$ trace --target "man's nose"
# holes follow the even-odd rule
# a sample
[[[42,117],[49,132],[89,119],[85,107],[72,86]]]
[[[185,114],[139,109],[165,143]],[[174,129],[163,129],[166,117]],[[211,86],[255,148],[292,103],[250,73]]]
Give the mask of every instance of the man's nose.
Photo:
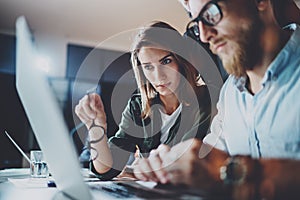
[[[198,24],[199,28],[200,40],[205,43],[209,43],[209,42],[217,33],[216,28],[215,30],[214,26],[210,26],[206,25],[200,21]]]

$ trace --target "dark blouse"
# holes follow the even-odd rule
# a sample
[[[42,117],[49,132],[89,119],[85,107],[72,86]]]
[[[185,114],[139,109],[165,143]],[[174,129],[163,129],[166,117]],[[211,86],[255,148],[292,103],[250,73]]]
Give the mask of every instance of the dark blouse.
[[[145,156],[153,149],[157,148],[160,144],[161,132],[160,132],[162,123],[159,108],[161,104],[159,96],[155,98],[151,106],[152,110],[152,116],[142,120],[141,113],[141,94],[133,94],[126,107],[123,112],[121,122],[119,125],[119,129],[115,135],[110,138],[108,142],[113,158],[113,165],[112,169],[105,173],[99,174],[95,169],[92,162],[90,162],[91,169],[101,180],[108,180],[118,175],[122,170],[128,161],[130,154],[136,152],[136,144],[140,149],[141,153]],[[182,111],[169,131],[167,139],[162,143],[172,146],[182,141],[193,138],[203,139],[209,129],[211,118],[211,104],[210,97],[207,86],[204,85],[196,87],[195,92],[197,96],[197,101],[192,102],[187,105],[182,104]]]

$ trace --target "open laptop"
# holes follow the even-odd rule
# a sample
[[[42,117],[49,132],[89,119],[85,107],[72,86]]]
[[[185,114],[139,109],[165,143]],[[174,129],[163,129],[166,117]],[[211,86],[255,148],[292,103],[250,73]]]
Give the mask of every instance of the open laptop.
[[[57,188],[74,199],[92,199],[91,193],[84,181],[80,171],[80,167],[74,146],[68,134],[68,130],[61,110],[55,97],[51,90],[48,80],[43,72],[35,63],[36,50],[33,41],[33,37],[26,22],[25,17],[22,16],[17,19],[16,24],[16,81],[16,87],[27,116],[31,125],[40,147],[44,154],[49,167],[49,169],[56,182]]]
[[[26,22],[25,17],[22,16],[17,19],[16,24],[17,47],[16,50],[16,87],[22,103],[39,145],[45,156],[50,171],[54,179],[59,192],[62,196],[57,199],[76,199],[80,200],[99,199],[113,199],[117,198],[144,199],[162,199],[178,199],[180,190],[177,188],[160,188],[144,187],[144,185],[133,181],[126,181],[98,182],[86,183],[83,178],[75,147],[69,134],[62,112],[55,96],[49,84],[48,79],[40,67],[35,64],[36,49],[33,41],[33,37]],[[198,194],[189,193],[189,194],[182,194],[185,200],[188,195],[194,199],[203,199]]]

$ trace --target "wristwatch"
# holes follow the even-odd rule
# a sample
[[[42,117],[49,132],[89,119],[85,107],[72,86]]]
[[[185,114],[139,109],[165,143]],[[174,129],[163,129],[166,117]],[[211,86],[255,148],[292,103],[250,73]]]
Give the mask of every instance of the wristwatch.
[[[227,185],[239,185],[245,182],[246,177],[247,175],[248,169],[246,164],[242,158],[237,156],[232,156],[234,157],[229,157],[225,162],[223,166],[220,167],[220,178],[226,186]]]

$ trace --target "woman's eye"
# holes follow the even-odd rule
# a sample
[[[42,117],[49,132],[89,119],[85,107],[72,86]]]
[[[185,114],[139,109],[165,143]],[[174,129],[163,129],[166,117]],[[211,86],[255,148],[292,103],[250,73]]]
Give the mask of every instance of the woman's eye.
[[[165,58],[162,62],[163,66],[164,65],[168,64],[172,62],[172,59],[170,58]]]
[[[153,68],[153,66],[151,65],[145,65],[142,67],[146,70],[152,70]]]

